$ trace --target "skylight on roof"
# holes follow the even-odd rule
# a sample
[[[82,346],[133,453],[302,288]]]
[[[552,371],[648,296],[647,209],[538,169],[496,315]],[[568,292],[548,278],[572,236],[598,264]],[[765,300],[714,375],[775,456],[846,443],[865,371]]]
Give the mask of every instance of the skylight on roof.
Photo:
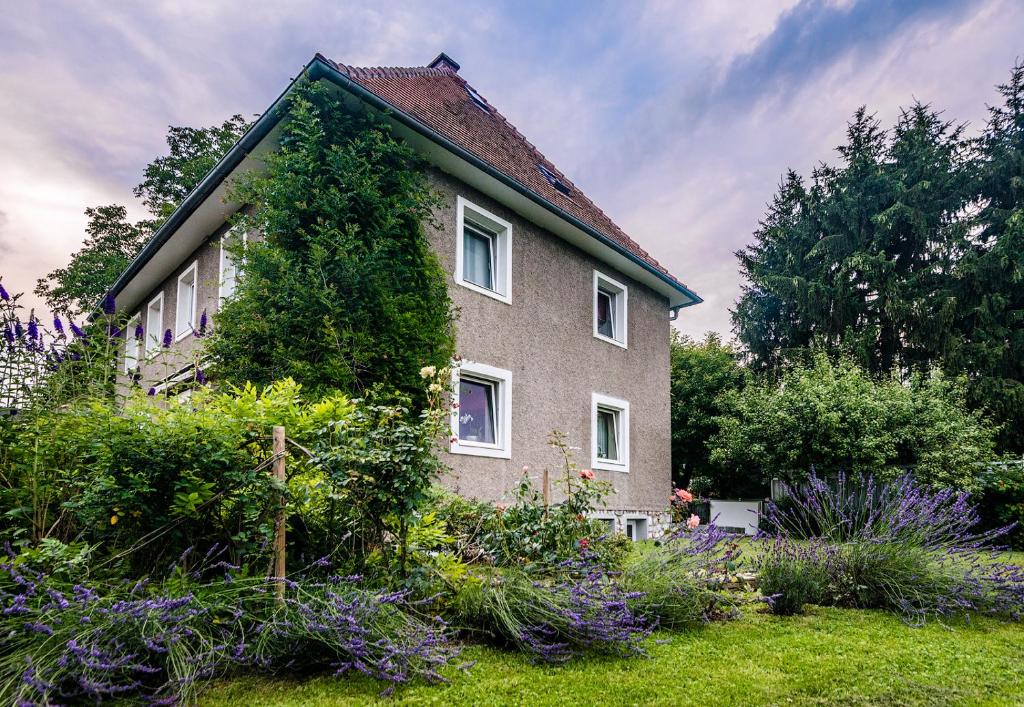
[[[538,164],[538,170],[555,189],[567,196],[571,195],[571,188],[566,184],[551,171],[542,164]]]
[[[482,109],[489,112],[490,108],[485,100],[467,83],[465,86],[467,93],[475,104]]]

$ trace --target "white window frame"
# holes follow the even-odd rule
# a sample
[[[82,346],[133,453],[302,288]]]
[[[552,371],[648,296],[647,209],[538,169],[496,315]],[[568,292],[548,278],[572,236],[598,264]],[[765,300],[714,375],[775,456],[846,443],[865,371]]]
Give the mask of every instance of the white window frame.
[[[199,286],[198,279],[198,260],[194,262],[177,277],[177,285],[175,305],[175,341],[180,341],[194,333],[197,320]],[[181,304],[182,300],[182,284],[190,275],[192,279],[192,304],[189,320],[185,322],[180,321],[182,312]]]
[[[452,378],[454,404],[451,411],[451,435],[449,451],[455,454],[511,459],[512,385],[512,372],[507,370],[484,364],[463,360],[454,371]],[[459,396],[460,382],[463,375],[468,378],[481,380],[495,384],[495,444],[464,441],[459,438]]]
[[[630,434],[629,405],[628,401],[594,392],[592,396],[591,429],[592,468],[597,469],[624,472],[629,472],[629,440]],[[598,436],[597,431],[599,410],[609,411],[616,415],[617,446],[619,454],[618,460],[611,460],[598,457]]]
[[[456,263],[453,281],[457,284],[507,304],[511,304],[512,286],[512,227],[511,223],[476,205],[461,196],[457,196],[456,242]],[[464,279],[464,232],[466,220],[494,233],[492,278],[496,286],[493,290]]]
[[[596,270],[593,277],[593,334],[596,338],[623,348],[628,348],[628,287],[622,283]],[[613,336],[609,337],[599,332],[598,317],[598,294],[600,290],[612,296],[612,308]]]
[[[158,352],[161,347],[164,329],[163,325],[164,315],[164,294],[162,291],[148,303],[146,308],[145,341],[143,349],[145,357],[149,357]],[[154,331],[152,311],[155,303],[157,306],[158,315],[156,318],[158,321]]]
[[[237,289],[237,283],[241,268],[242,262],[240,258],[237,262],[233,260],[230,252],[225,249],[225,241],[236,233],[236,229],[230,229],[223,234],[220,239],[219,272],[218,303],[222,303],[228,297],[234,294]],[[225,292],[225,267],[230,259],[234,268],[234,273],[232,277],[232,283],[231,292]],[[242,232],[240,241],[243,247],[247,244],[247,233]]]
[[[144,342],[138,341],[135,337],[135,329],[142,322],[141,311],[130,318],[126,325],[125,334],[125,345],[124,364],[123,369],[126,374],[131,372],[138,367],[140,361],[143,355]]]

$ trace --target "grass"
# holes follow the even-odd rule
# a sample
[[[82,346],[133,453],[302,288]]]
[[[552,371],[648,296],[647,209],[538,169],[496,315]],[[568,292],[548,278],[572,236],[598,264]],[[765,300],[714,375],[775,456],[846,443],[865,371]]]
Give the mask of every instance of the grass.
[[[477,646],[467,647],[462,658],[477,661],[467,674],[455,673],[449,686],[413,685],[398,688],[392,698],[379,698],[380,684],[359,677],[336,678],[323,676],[300,680],[243,678],[220,682],[204,695],[202,704],[213,706],[244,705],[387,705],[506,704],[566,705],[575,704],[713,705],[824,704],[865,705],[995,705],[1024,703],[1024,625],[980,620],[948,626],[932,623],[921,629],[908,628],[896,617],[884,612],[815,608],[806,616],[778,618],[748,608],[743,619],[688,632],[663,633],[648,642],[649,657],[630,659],[590,659],[556,667],[534,665],[519,654]]]

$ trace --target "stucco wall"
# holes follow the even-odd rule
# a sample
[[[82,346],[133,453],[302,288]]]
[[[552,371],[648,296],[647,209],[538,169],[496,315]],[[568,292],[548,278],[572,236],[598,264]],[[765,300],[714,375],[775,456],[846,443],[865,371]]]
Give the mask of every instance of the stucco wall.
[[[539,487],[541,470],[547,465],[555,479],[561,468],[558,453],[545,443],[554,428],[565,433],[582,467],[591,467],[591,396],[594,391],[630,402],[630,472],[595,471],[597,478],[611,481],[618,493],[607,501],[610,508],[663,510],[670,492],[669,328],[667,299],[618,272],[571,245],[528,222],[495,201],[440,172],[433,172],[430,180],[443,197],[443,205],[437,214],[438,228],[428,227],[428,235],[442,261],[453,301],[458,308],[458,353],[465,359],[513,371],[511,460],[448,454],[445,461],[454,469],[445,484],[463,495],[489,500],[508,500],[527,464]],[[454,283],[456,255],[456,197],[460,195],[512,224],[512,304],[507,304]],[[593,273],[596,269],[628,286],[628,350],[593,337]]]
[[[463,358],[513,371],[511,459],[445,454],[452,472],[443,482],[465,496],[494,501],[509,500],[526,464],[539,487],[542,468],[550,468],[553,482],[562,468],[558,453],[546,444],[551,430],[564,431],[581,467],[591,467],[591,397],[594,391],[630,402],[630,463],[628,472],[595,471],[597,478],[612,481],[617,493],[607,501],[609,509],[664,510],[670,490],[670,470],[668,300],[519,216],[493,200],[436,170],[430,179],[444,201],[436,215],[437,227],[428,224],[426,233],[444,265],[452,298],[458,309],[458,352]],[[456,236],[456,196],[460,196],[512,223],[512,304],[507,304],[455,284]],[[159,287],[147,295],[137,309],[145,320],[146,306],[161,289],[165,295],[162,331],[175,326],[177,276],[198,259],[198,312],[216,313],[219,294],[220,237],[226,226],[209,238]],[[593,273],[596,269],[628,286],[628,349],[624,349],[593,337]],[[187,337],[142,366],[142,384],[146,388],[189,363],[200,340]]]

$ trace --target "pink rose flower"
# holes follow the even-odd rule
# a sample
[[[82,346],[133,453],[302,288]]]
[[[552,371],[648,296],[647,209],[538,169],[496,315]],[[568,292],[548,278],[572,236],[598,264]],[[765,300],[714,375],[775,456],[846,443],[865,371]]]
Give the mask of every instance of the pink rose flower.
[[[675,493],[676,496],[683,501],[688,503],[693,501],[693,495],[688,490],[682,489],[677,489]]]
[[[588,469],[583,469],[579,474],[580,478],[587,480],[594,480],[594,472]]]
[[[697,528],[700,524],[700,520],[697,515],[693,514],[689,518],[686,522],[687,529],[693,530]]]

